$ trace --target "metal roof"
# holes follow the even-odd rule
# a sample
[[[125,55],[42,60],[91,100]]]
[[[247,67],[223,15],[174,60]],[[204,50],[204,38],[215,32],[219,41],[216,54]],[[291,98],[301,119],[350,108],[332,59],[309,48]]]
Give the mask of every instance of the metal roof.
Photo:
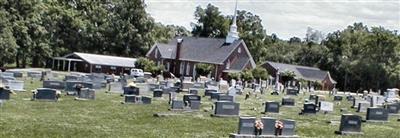
[[[84,53],[74,52],[63,57],[66,58],[70,58],[74,56],[78,57],[87,62],[90,64],[97,65],[113,66],[120,67],[129,67],[134,68],[135,66],[135,62],[138,60],[135,58],[119,57],[115,56],[103,55],[94,54]]]
[[[325,80],[326,77],[330,77],[327,79],[329,79],[333,82],[335,82],[330,76],[328,71],[324,71],[319,69],[319,68],[304,66],[288,64],[274,62],[268,61],[267,62],[263,64],[268,64],[271,66],[276,70],[280,69],[279,70],[280,73],[287,71],[292,71],[295,73],[296,77],[296,78],[300,78],[305,80],[314,81],[321,81]]]

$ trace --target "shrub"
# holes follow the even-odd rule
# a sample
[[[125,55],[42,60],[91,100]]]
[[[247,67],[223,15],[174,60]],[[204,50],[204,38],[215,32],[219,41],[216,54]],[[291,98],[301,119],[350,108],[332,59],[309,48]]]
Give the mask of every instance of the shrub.
[[[197,74],[201,76],[206,76],[211,73],[212,69],[213,71],[213,66],[208,64],[198,63],[200,64],[196,64],[196,69],[195,69]]]

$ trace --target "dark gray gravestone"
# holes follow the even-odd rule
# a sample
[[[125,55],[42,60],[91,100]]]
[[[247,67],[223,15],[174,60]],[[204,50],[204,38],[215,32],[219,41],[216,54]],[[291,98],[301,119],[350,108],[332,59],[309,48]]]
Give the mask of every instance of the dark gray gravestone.
[[[81,91],[79,97],[80,98],[94,100],[95,98],[95,90],[93,89],[83,88],[85,89],[81,89]]]
[[[221,95],[224,93],[216,92],[212,92],[211,95],[211,99],[213,100],[217,100],[220,94]]]
[[[193,110],[200,110],[200,108],[201,102],[199,101],[191,101],[190,104],[190,109]]]
[[[347,95],[349,96],[346,96],[347,101],[352,101],[356,98],[355,97],[351,95]]]
[[[287,88],[287,95],[297,95],[297,91],[299,90],[292,88]]]
[[[295,134],[295,124],[296,124],[294,120],[282,120],[283,123],[282,136],[294,136]]]
[[[155,97],[159,98],[162,97],[163,93],[162,89],[154,89],[153,93],[153,97],[157,98]]]
[[[11,91],[2,87],[0,87],[0,100],[9,100],[10,98],[10,93]]]
[[[144,96],[142,96],[141,99],[142,104],[151,104],[152,100],[152,98]]]
[[[217,100],[220,101],[227,101],[234,102],[234,97],[230,95],[221,94],[217,96]]]
[[[305,103],[303,106],[303,108],[302,113],[305,114],[316,114],[316,105],[312,103]]]
[[[66,81],[76,81],[80,80],[81,77],[80,76],[70,75],[66,75],[64,79]]]
[[[334,97],[334,101],[342,101],[343,97],[338,95],[335,95]]]
[[[358,103],[357,112],[367,112],[368,107],[370,107],[370,102],[362,101]]]
[[[174,110],[183,110],[184,108],[184,102],[183,101],[173,100],[172,101],[171,109]]]
[[[55,89],[43,88],[39,88],[38,87],[37,92],[38,93],[34,94],[33,98],[36,100],[46,100],[57,101],[57,94]]]
[[[187,94],[183,96],[183,100],[186,107],[189,103],[189,106],[191,102],[194,101],[201,101],[201,97],[197,95],[189,94]]]
[[[282,98],[282,106],[295,106],[295,99],[291,98]]]
[[[373,107],[371,107],[367,109],[367,113],[366,118],[367,121],[373,121],[371,122],[378,121],[388,121],[388,110],[383,108]]]
[[[125,95],[125,103],[137,103],[138,102],[137,99],[136,95]]]
[[[214,114],[217,116],[238,116],[239,114],[239,108],[240,104],[239,103],[224,101],[218,101],[216,102],[215,103],[215,109]]]
[[[275,135],[275,126],[276,120],[275,118],[267,117],[262,117],[261,120],[264,126],[263,130],[262,131],[262,135]]]
[[[65,89],[65,83],[62,81],[52,81],[47,80],[43,81],[43,88],[47,88],[56,89],[62,90]]]
[[[205,96],[211,96],[211,93],[215,92],[219,92],[217,90],[213,89],[205,89]]]
[[[342,114],[341,119],[339,130],[337,133],[342,134],[362,134],[361,129],[362,117],[357,115],[349,114]]]
[[[316,100],[318,96],[314,94],[311,94],[309,97],[309,101],[315,101]]]
[[[198,94],[198,92],[199,90],[195,88],[190,88],[189,90],[189,94],[199,95]]]
[[[399,109],[400,104],[398,103],[392,103],[388,104],[385,106],[388,111],[389,114],[398,114],[399,112],[400,107]]]
[[[265,113],[279,113],[279,102],[266,102],[265,105]]]
[[[123,95],[139,95],[139,88],[135,87],[125,87],[123,88],[124,92]]]
[[[65,91],[76,91],[75,88],[76,85],[79,84],[80,84],[85,88],[93,89],[93,84],[91,83],[79,81],[66,81],[65,84]]]
[[[240,117],[239,120],[239,127],[238,134],[245,134],[250,135],[254,134],[255,130],[255,125],[254,125],[256,118],[254,117]]]

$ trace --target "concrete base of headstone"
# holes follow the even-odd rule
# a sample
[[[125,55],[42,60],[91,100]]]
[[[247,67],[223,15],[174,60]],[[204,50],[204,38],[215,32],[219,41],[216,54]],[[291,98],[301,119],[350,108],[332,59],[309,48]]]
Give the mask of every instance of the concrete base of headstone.
[[[335,131],[336,134],[343,135],[362,135],[365,133],[361,132],[355,132],[341,131]]]
[[[227,118],[234,117],[239,117],[239,115],[225,115],[215,114],[211,114],[211,117],[224,117],[222,118],[229,117]]]
[[[388,123],[389,121],[373,120],[363,120],[363,122],[372,123]]]
[[[272,135],[257,135],[259,136],[254,135],[242,134],[235,134],[231,133],[229,136],[229,138],[276,138],[276,136]]]

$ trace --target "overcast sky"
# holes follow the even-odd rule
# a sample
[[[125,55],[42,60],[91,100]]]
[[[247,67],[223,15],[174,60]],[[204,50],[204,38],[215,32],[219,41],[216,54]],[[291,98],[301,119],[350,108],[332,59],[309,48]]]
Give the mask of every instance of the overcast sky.
[[[263,21],[263,25],[268,34],[275,33],[281,38],[286,39],[295,36],[304,38],[308,26],[321,31],[325,34],[338,30],[341,30],[355,22],[362,22],[368,26],[382,26],[391,30],[400,30],[400,0],[238,0],[238,10],[245,10],[260,16]],[[194,17],[194,8],[200,5],[204,8],[209,3],[218,6],[223,15],[233,15],[235,0],[144,0],[147,5],[147,10],[156,21],[165,24],[171,24],[184,26],[191,31],[190,23],[195,22]]]

